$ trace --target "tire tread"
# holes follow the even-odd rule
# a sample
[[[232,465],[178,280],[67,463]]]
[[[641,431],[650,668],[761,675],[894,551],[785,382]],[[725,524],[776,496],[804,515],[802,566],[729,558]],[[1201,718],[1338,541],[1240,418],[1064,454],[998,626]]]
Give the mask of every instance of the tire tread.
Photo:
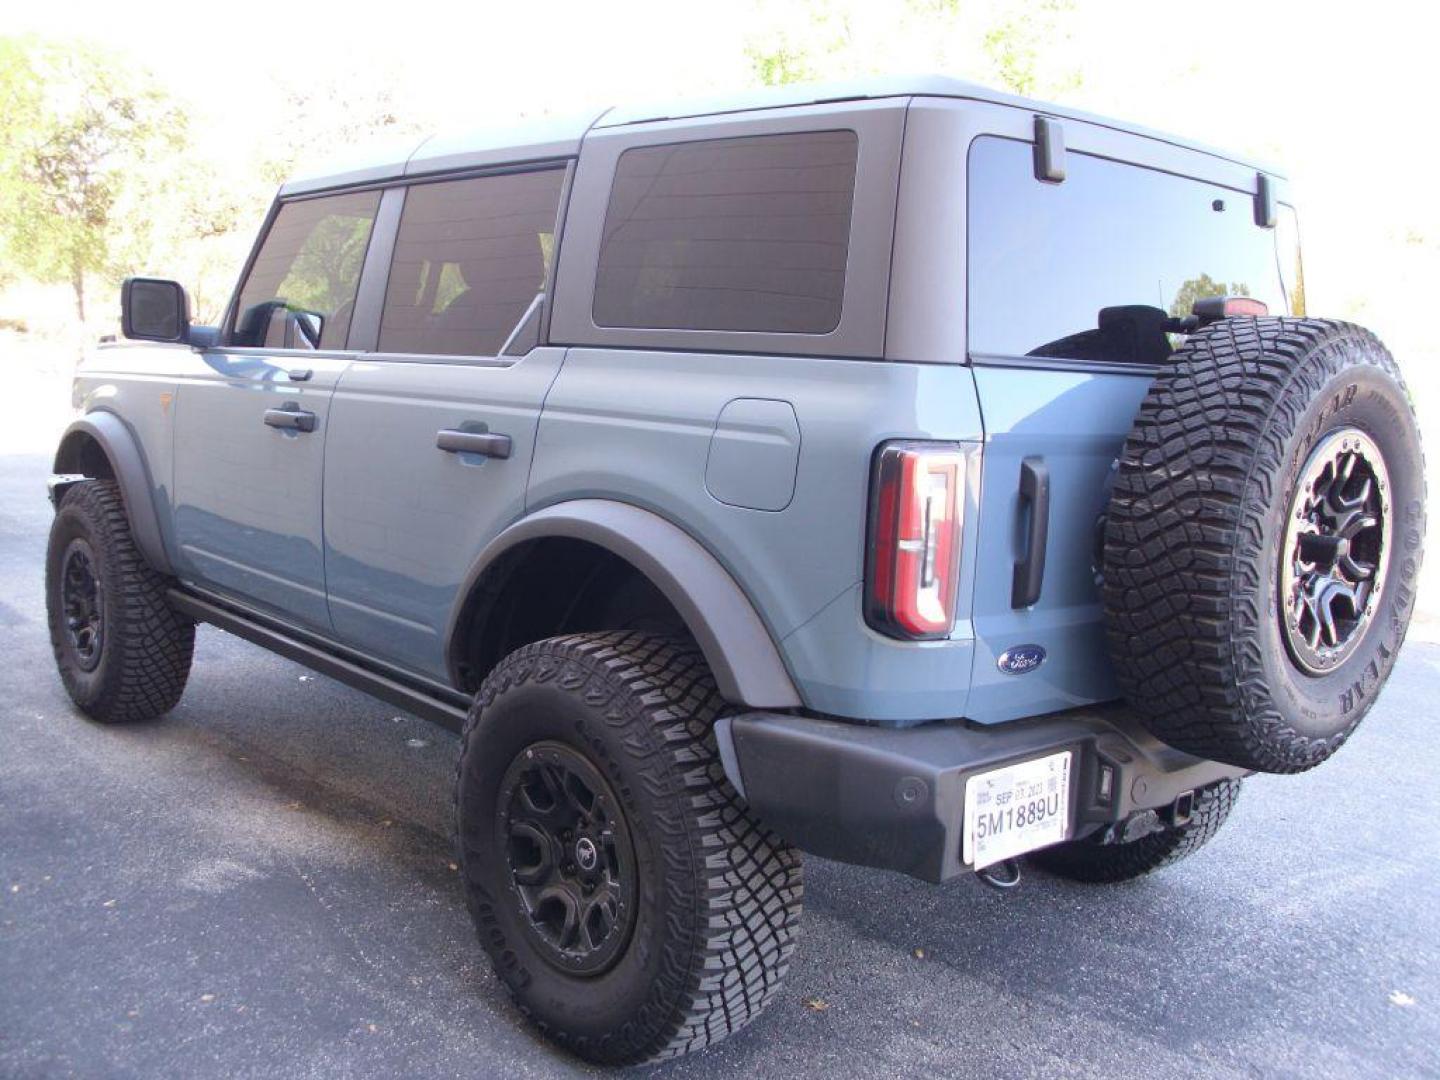
[[[1259,650],[1259,626],[1271,614],[1262,603],[1265,520],[1284,491],[1274,490],[1291,434],[1311,400],[1347,365],[1370,363],[1404,389],[1394,358],[1368,330],[1347,323],[1307,318],[1264,317],[1223,320],[1191,336],[1149,388],[1122,452],[1106,518],[1102,592],[1108,647],[1121,691],[1158,738],[1193,754],[1263,772],[1302,772],[1326,759],[1346,740],[1365,713],[1358,709],[1342,729],[1328,736],[1309,736],[1290,727],[1272,699]]]
[[[92,479],[75,484],[66,493],[58,512],[75,511],[85,519],[102,551],[110,582],[101,582],[106,598],[104,677],[93,697],[80,692],[69,671],[56,613],[49,618],[52,648],[68,693],[91,718],[107,724],[147,720],[171,711],[183,695],[193,657],[195,623],[170,607],[166,595],[170,580],[150,567],[134,543],[121,490],[114,480]],[[53,605],[57,582],[48,580],[47,595]]]
[[[589,1045],[535,1015],[509,980],[505,980],[522,1012],[556,1042],[588,1059],[623,1065],[660,1061],[710,1046],[750,1023],[779,992],[796,946],[804,897],[799,853],[756,821],[723,772],[712,725],[727,707],[701,654],[693,644],[634,632],[571,634],[526,646],[511,654],[488,676],[466,721],[457,773],[455,813],[460,832],[460,783],[473,755],[485,753],[472,734],[482,713],[500,695],[524,683],[554,681],[583,693],[587,705],[598,706],[648,787],[671,810],[654,823],[666,834],[667,883],[694,917],[665,936],[662,985],[651,997],[663,1007],[639,1017],[602,1046]],[[504,979],[507,964],[483,931],[480,937]],[[474,915],[477,900],[467,878],[467,897]]]

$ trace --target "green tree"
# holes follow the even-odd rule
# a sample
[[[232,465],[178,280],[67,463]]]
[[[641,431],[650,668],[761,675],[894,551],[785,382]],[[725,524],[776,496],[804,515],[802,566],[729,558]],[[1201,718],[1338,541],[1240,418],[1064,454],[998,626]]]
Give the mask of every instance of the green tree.
[[[1077,88],[1081,81],[1078,70],[1047,74],[1047,55],[1064,36],[1062,28],[1064,19],[1074,11],[1074,0],[1042,0],[1038,3],[1026,5],[1015,13],[1002,18],[983,34],[983,46],[995,69],[1003,87],[1019,94],[1033,96],[1038,94],[1055,95]]]
[[[763,24],[744,49],[753,79],[768,86],[897,70],[933,69],[957,72],[1020,94],[1060,96],[1081,86],[1081,75],[1066,57],[1075,0],[877,0],[809,0],[760,10],[777,26]]]
[[[283,119],[276,130],[267,132],[257,163],[260,175],[271,188],[292,176],[298,168],[353,153],[356,148],[384,141],[417,141],[426,128],[404,115],[396,100],[399,92],[394,76],[383,71],[372,74],[358,87],[350,78],[340,77],[318,81],[312,77],[285,86],[282,101]]]
[[[800,4],[788,7],[786,24],[769,28],[745,44],[744,52],[753,76],[761,86],[776,86],[833,78],[852,73],[858,59],[853,48],[854,30],[845,12],[838,10],[832,0],[805,0]]]
[[[1202,273],[1196,277],[1188,279],[1182,283],[1170,308],[1170,315],[1177,317],[1183,317],[1190,314],[1195,302],[1203,298],[1222,296],[1251,296],[1251,291],[1245,283],[1233,282],[1227,287],[1224,281],[1217,281],[1206,274]]]
[[[817,78],[815,70],[804,50],[783,43],[766,47],[753,43],[746,46],[745,52],[753,73],[762,86],[779,86],[799,82],[812,81]]]
[[[186,135],[183,116],[146,76],[119,67],[93,46],[58,45],[27,38],[0,38],[0,248],[7,263],[28,276],[44,282],[67,282],[73,289],[77,315],[84,321],[87,274],[115,275],[121,246],[117,209],[146,177],[155,177]]]

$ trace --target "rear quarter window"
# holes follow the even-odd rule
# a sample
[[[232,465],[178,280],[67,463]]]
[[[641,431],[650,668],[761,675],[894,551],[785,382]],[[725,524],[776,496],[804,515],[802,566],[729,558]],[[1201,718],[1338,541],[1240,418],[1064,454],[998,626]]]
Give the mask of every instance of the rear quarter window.
[[[1031,144],[987,135],[972,142],[968,167],[968,332],[972,356],[1041,357],[1117,363],[1163,363],[1172,352],[1172,340],[1162,327],[1167,317],[1187,315],[1196,299],[1224,294],[1252,296],[1265,302],[1273,314],[1287,312],[1287,297],[1279,276],[1275,232],[1255,225],[1251,196],[1233,189],[1077,152],[1066,154],[1066,180],[1055,185],[1034,179]]]
[[[852,130],[838,130],[744,137],[632,148],[620,155],[603,226],[593,308],[594,322],[603,327],[775,332],[823,334],[840,324],[853,207],[858,139]]]

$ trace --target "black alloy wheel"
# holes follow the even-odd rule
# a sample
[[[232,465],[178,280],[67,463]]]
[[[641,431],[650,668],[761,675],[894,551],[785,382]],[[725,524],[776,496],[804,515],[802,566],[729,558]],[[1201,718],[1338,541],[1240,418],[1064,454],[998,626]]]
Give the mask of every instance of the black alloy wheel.
[[[497,842],[506,852],[512,888],[528,921],[526,928],[544,958],[561,969],[576,975],[595,975],[611,967],[628,942],[635,915],[635,859],[628,823],[609,785],[591,762],[575,750],[560,743],[545,741],[529,746],[511,762],[500,787]]]
[[[61,680],[72,701],[95,721],[113,723],[151,719],[173,709],[184,690],[193,654],[195,624],[170,606],[167,593],[173,582],[150,567],[136,548],[120,488],[114,480],[88,479],[72,484],[62,495],[47,545],[45,571],[47,621],[52,651]]]
[[[551,1040],[587,1060],[612,1065],[662,1061],[716,1043],[752,1022],[779,993],[798,939],[804,889],[799,854],[755,819],[725,773],[714,725],[729,709],[700,650],[691,640],[629,630],[560,636],[523,646],[506,656],[484,679],[464,728],[454,794],[459,873],[480,943],[521,1011]]]
[[[1314,767],[1335,753],[1372,708],[1400,652],[1417,596],[1425,529],[1425,468],[1414,407],[1396,361],[1372,333],[1351,324],[1314,318],[1226,318],[1191,334],[1150,386],[1125,443],[1107,509],[1102,591],[1109,649],[1119,688],[1154,736],[1185,752],[1255,771],[1294,773]]]
[[[1301,471],[1291,503],[1284,546],[1280,587],[1281,616],[1288,649],[1298,665],[1309,674],[1320,674],[1344,660],[1363,635],[1381,592],[1386,541],[1393,530],[1388,471],[1375,441],[1355,427],[1345,427],[1326,436],[1311,453]]]
[[[76,664],[83,671],[93,671],[99,663],[104,644],[104,620],[103,597],[95,567],[93,551],[86,539],[78,537],[71,541],[64,552],[60,585],[66,642],[73,653]]]

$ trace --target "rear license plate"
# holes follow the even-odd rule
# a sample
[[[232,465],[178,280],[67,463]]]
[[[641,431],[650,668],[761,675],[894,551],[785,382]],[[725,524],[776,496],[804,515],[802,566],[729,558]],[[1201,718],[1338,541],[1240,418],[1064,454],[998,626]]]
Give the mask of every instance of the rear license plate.
[[[1062,841],[1069,833],[1070,786],[1072,751],[1064,751],[968,777],[965,788],[962,855],[963,861],[974,870]]]

